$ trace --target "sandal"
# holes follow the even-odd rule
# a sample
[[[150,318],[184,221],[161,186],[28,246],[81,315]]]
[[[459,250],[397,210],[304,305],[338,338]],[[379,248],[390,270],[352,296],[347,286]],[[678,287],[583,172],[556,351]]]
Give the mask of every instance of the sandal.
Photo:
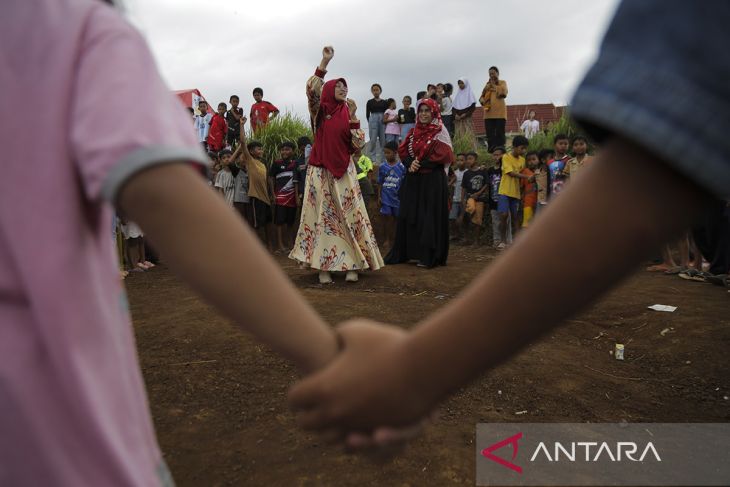
[[[705,276],[707,282],[718,286],[722,286],[727,287],[730,282],[727,274],[721,274],[713,275],[709,274]]]
[[[687,271],[679,273],[678,276],[683,279],[687,280],[691,280],[699,282],[706,282],[706,274],[695,269],[688,269]]]

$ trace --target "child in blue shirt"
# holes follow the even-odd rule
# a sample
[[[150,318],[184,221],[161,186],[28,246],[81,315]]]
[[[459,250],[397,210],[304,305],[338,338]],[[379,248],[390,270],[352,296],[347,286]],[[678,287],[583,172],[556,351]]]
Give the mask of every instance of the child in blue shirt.
[[[388,248],[395,238],[396,226],[396,222],[399,210],[399,190],[406,173],[406,168],[397,158],[397,151],[398,147],[396,143],[391,141],[385,144],[384,149],[385,160],[379,167],[377,182],[378,186],[378,205],[384,220],[384,229],[385,237],[384,248]]]

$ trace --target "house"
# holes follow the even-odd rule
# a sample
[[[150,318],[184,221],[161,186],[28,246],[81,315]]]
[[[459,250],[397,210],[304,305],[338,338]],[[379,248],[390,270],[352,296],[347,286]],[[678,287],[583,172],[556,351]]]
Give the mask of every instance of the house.
[[[553,122],[557,122],[562,116],[566,108],[565,106],[556,106],[552,103],[547,104],[533,104],[511,105],[507,105],[507,119],[505,132],[508,134],[518,134],[523,121],[527,119],[530,111],[535,111],[535,119],[540,122],[540,128],[543,129]],[[474,130],[476,136],[482,138],[486,136],[484,123],[483,110],[478,105],[473,114],[472,119]]]

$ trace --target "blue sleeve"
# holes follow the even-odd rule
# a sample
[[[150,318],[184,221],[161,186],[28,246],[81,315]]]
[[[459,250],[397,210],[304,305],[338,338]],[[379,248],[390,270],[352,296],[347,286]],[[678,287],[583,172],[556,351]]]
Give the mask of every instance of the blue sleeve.
[[[730,197],[730,140],[728,136],[730,105],[730,56],[726,53],[730,42],[730,2],[695,2],[691,4],[677,0],[656,0],[628,1],[624,0],[619,7],[603,41],[598,58],[578,88],[571,103],[571,114],[599,143],[616,134],[629,139],[658,156],[690,180],[721,197]]]

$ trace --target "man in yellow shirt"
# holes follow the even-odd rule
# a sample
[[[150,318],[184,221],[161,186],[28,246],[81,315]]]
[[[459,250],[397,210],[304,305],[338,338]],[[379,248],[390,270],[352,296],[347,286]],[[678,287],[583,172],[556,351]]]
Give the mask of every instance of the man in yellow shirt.
[[[506,154],[502,157],[502,176],[498,192],[498,205],[497,209],[500,219],[501,242],[496,249],[502,250],[506,247],[507,235],[508,215],[511,219],[513,239],[519,229],[519,221],[518,216],[520,205],[520,179],[527,179],[534,182],[534,176],[528,176],[521,173],[525,166],[524,154],[526,153],[529,143],[528,139],[523,136],[516,136],[513,141],[511,152]]]
[[[503,80],[499,80],[499,70],[495,65],[489,68],[489,79],[482,92],[479,100],[484,110],[484,118],[485,128],[488,144],[488,149],[490,153],[497,147],[504,146],[506,142],[505,131],[507,112],[505,100],[508,92],[507,83]]]

